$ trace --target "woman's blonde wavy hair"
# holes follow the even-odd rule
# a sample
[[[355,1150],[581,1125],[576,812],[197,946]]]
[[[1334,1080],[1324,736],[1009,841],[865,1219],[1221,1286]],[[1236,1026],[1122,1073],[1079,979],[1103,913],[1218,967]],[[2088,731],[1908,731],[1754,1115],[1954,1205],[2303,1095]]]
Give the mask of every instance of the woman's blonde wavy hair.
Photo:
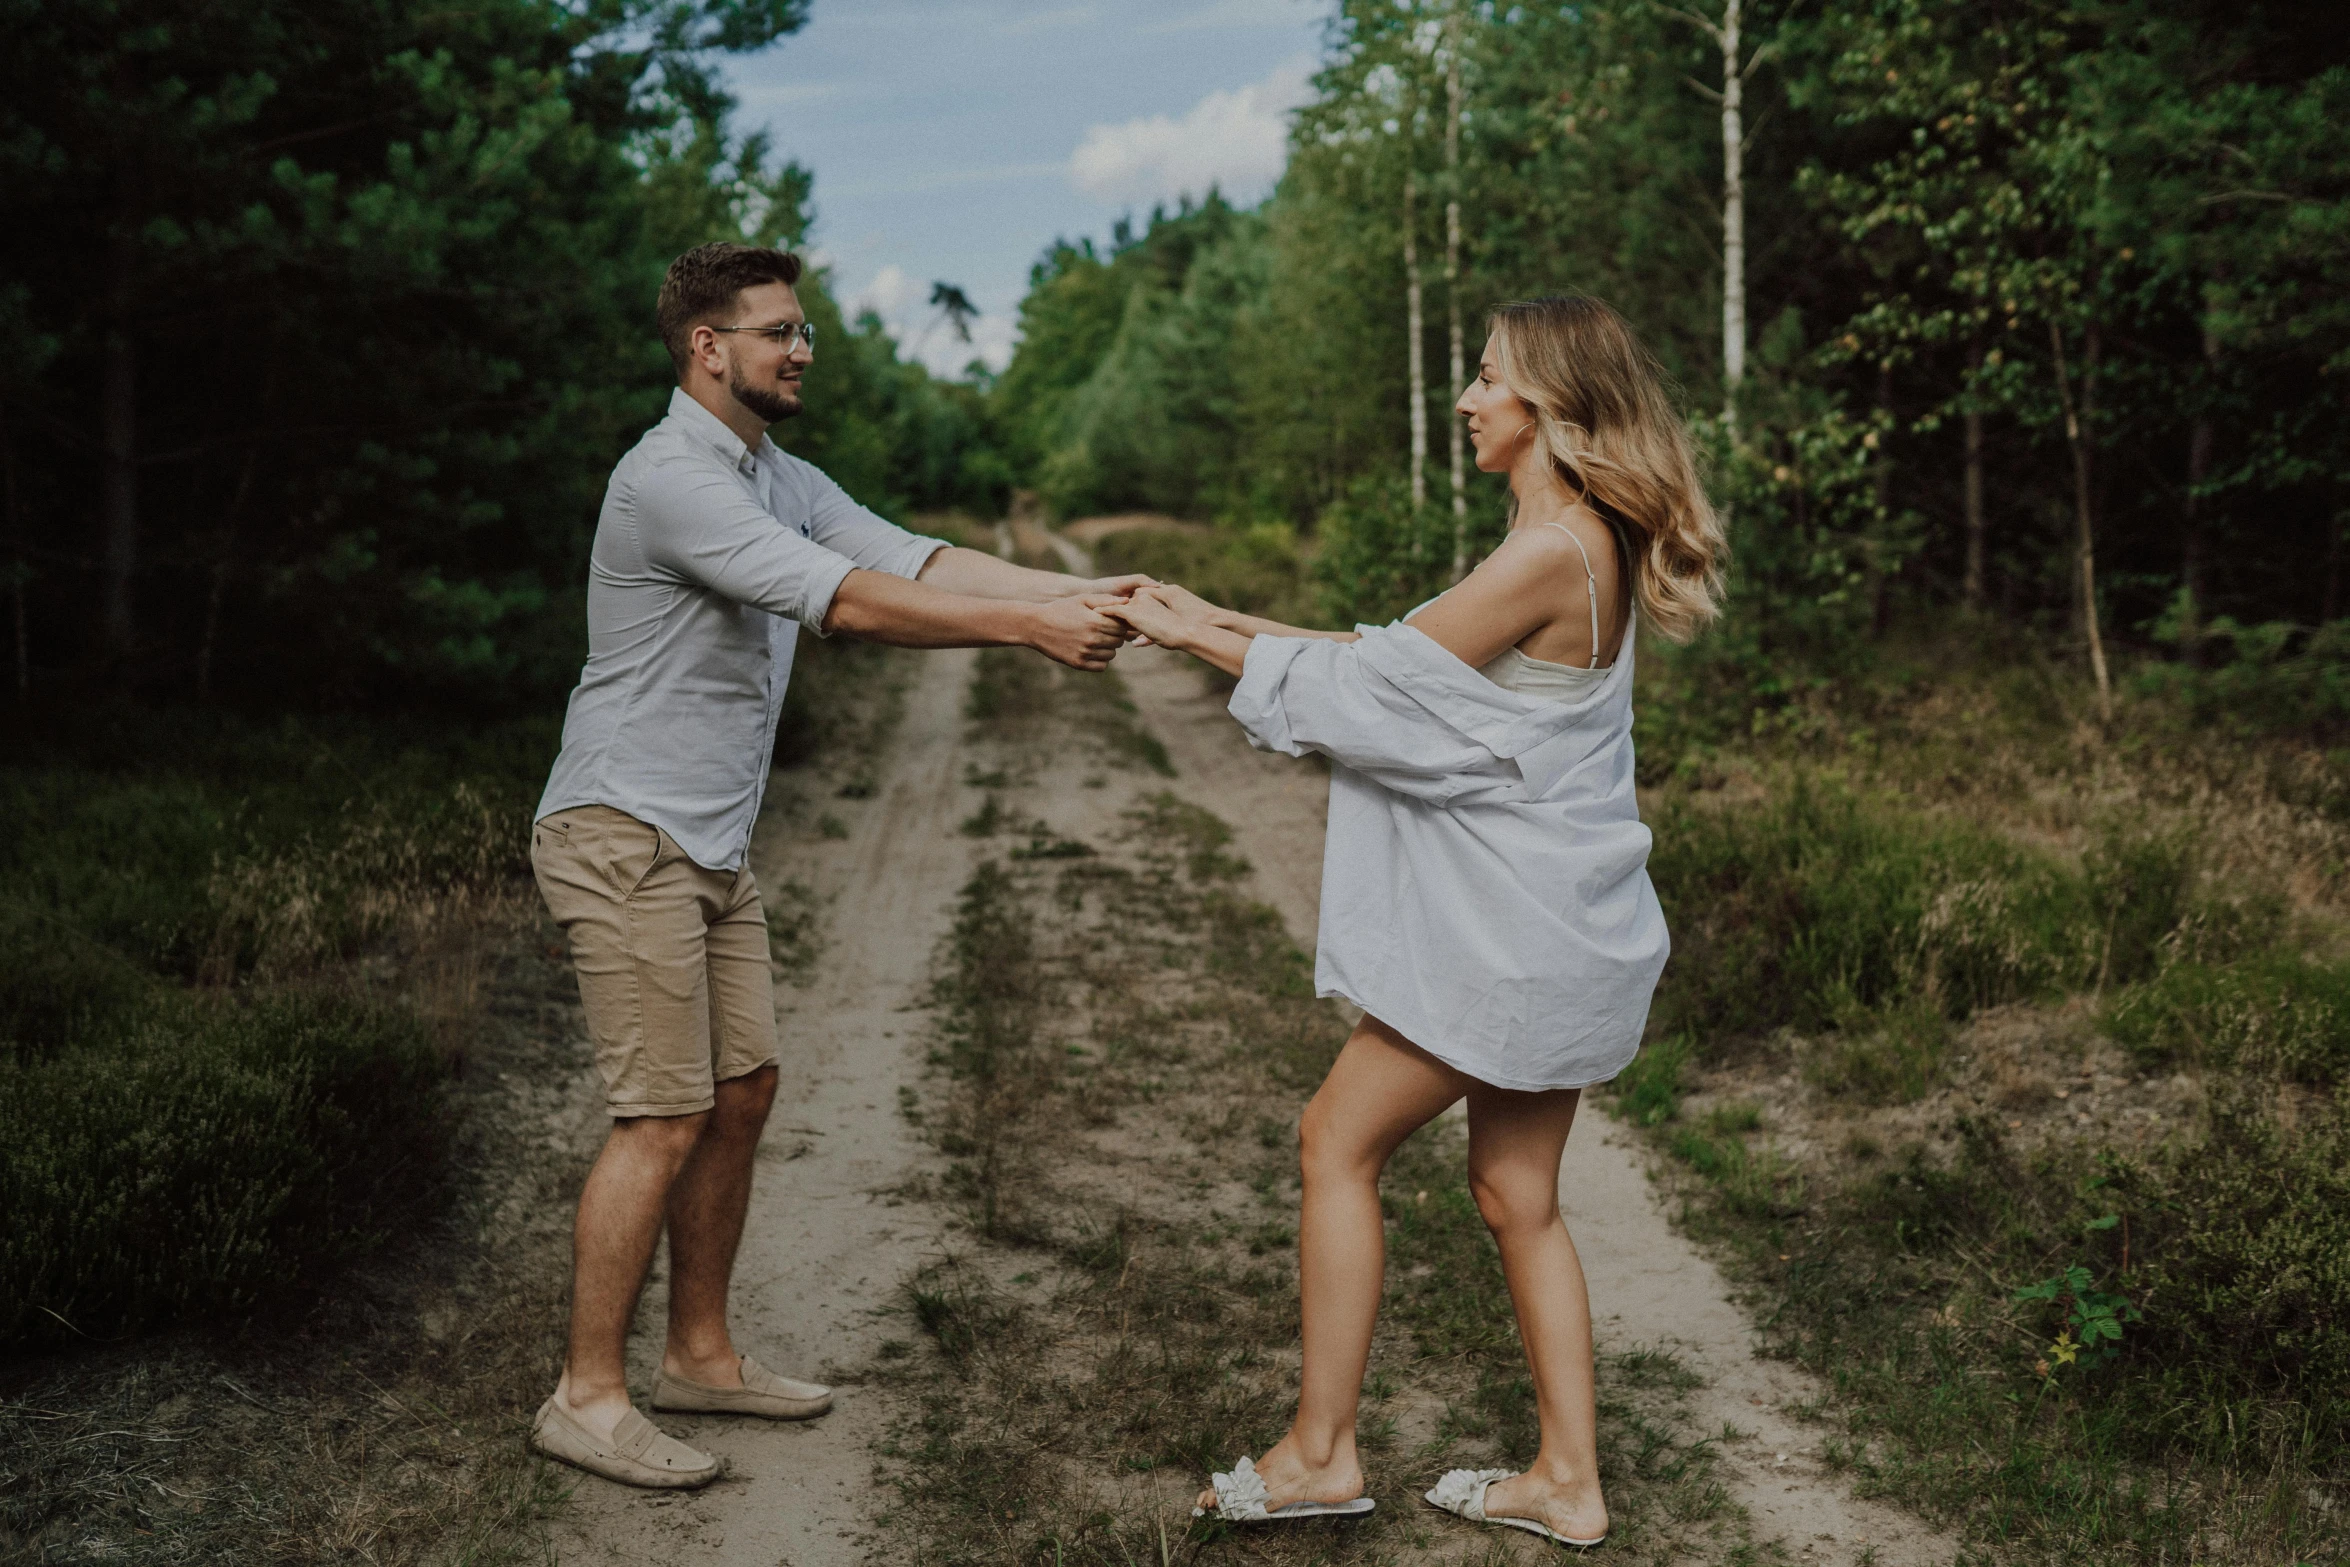
[[[1634,593],[1643,615],[1664,637],[1685,643],[1718,615],[1727,553],[1726,535],[1698,477],[1688,435],[1667,394],[1665,374],[1622,317],[1607,305],[1584,295],[1563,295],[1504,304],[1489,319],[1503,383],[1531,410],[1537,447],[1570,493],[1621,520],[1630,536]]]

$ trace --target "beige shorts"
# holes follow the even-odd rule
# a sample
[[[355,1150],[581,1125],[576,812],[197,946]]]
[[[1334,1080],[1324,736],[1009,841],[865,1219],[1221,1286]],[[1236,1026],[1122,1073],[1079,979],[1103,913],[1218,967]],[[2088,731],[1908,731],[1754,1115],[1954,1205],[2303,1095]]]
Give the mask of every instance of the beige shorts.
[[[569,939],[587,1022],[612,1117],[693,1115],[714,1106],[714,1085],[770,1066],[777,1058],[775,1003],[765,911],[751,871],[709,871],[688,859],[668,834],[616,809],[592,804],[551,814],[534,827],[532,861],[545,902]]]

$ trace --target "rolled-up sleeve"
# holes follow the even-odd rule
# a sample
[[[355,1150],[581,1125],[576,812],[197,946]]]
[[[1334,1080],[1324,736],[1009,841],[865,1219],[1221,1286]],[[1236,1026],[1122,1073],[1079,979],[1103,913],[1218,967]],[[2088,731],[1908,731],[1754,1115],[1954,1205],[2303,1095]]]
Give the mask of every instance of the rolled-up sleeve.
[[[646,563],[732,600],[816,627],[820,625],[842,580],[862,562],[810,538],[800,537],[759,506],[732,476],[705,463],[675,459],[656,464],[644,476],[633,513]]]
[[[949,546],[942,540],[916,534],[887,521],[853,500],[839,484],[804,462],[793,475],[806,488],[812,541],[847,558],[859,567],[885,572],[910,580],[916,578],[935,552]]]

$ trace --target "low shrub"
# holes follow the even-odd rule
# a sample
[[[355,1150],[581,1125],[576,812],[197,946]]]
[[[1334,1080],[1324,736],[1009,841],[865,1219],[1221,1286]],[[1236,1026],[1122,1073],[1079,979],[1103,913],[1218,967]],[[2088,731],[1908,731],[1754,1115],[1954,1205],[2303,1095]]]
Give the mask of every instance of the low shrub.
[[[2139,689],[2182,710],[2197,724],[2218,724],[2241,733],[2298,735],[2335,744],[2350,736],[2350,620],[2334,620],[2311,629],[2281,622],[2245,625],[2223,616],[2204,628],[2205,663],[2200,668],[2183,662],[2149,662],[2135,678]],[[2176,633],[2175,620],[2159,628]],[[2225,657],[2209,657],[2224,647]]]
[[[2151,1159],[2116,1161],[2107,1187],[2134,1222],[2135,1265],[2126,1280],[2145,1317],[2128,1335],[2130,1356],[2161,1394],[2141,1397],[2142,1417],[2164,1441],[2232,1458],[2253,1433],[2238,1429],[2247,1395],[2298,1405],[2284,1424],[2305,1426],[2338,1459],[2350,1439],[2350,1300],[2350,1101],[2291,1132],[2250,1098],[2225,1094],[2214,1102],[2204,1138]]]
[[[119,953],[57,917],[20,903],[0,901],[0,1059],[34,1060],[50,1056],[76,1040],[115,1035],[148,1005],[151,984],[146,975]]]
[[[169,1319],[252,1306],[370,1248],[432,1200],[444,1162],[438,1092],[444,1068],[421,1023],[409,1011],[343,998],[288,993],[251,1004],[194,997],[163,1005],[113,1040],[0,1063],[0,1213],[0,1344],[114,1336]]]
[[[552,734],[545,724],[485,725],[437,735],[391,722],[258,724],[222,715],[98,708],[27,717],[0,770],[0,805],[17,829],[0,843],[0,1277],[0,1345],[114,1336],[172,1320],[247,1309],[296,1285],[313,1286],[426,1208],[448,1170],[439,1087],[465,1046],[474,960],[451,955],[510,919]],[[418,1012],[353,998],[344,987],[363,958],[371,990],[397,984],[418,993]]]
[[[2270,951],[2228,965],[2186,961],[2173,964],[2153,980],[2124,992],[2107,1008],[2102,1021],[2107,1032],[2149,1066],[2188,1060],[2208,1070],[2251,1069],[2316,1086],[2333,1085],[2350,1075],[2350,963],[2323,963],[2295,954]]]
[[[1833,1072],[1872,1092],[1892,1091],[1930,1069],[1939,1044],[1934,1018],[1961,1019],[1989,1005],[2153,973],[2169,938],[2191,914],[2192,858],[2187,843],[2113,828],[2093,844],[2078,867],[1968,823],[1940,818],[1799,771],[1787,786],[1750,805],[1712,806],[1674,799],[1659,812],[1650,869],[1677,940],[1658,1000],[1664,1026],[1743,1035],[1787,1025],[1806,1030],[1876,1031],[1899,1046],[1880,1071],[1862,1061]]]

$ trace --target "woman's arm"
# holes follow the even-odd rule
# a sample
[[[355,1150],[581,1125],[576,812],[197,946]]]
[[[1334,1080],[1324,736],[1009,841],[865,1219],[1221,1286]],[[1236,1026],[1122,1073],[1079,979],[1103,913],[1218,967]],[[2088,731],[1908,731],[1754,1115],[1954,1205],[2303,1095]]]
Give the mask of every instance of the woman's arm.
[[[1195,656],[1234,677],[1241,676],[1254,632],[1242,632],[1212,623],[1204,616],[1186,613],[1168,602],[1168,590],[1162,587],[1142,588],[1123,603],[1109,607],[1106,612],[1156,643]],[[1205,604],[1187,593],[1182,597]]]
[[[1352,641],[1358,639],[1355,632],[1302,628],[1224,608],[1205,600],[1177,584],[1153,584],[1160,598],[1181,616],[1249,638],[1260,635]]]

